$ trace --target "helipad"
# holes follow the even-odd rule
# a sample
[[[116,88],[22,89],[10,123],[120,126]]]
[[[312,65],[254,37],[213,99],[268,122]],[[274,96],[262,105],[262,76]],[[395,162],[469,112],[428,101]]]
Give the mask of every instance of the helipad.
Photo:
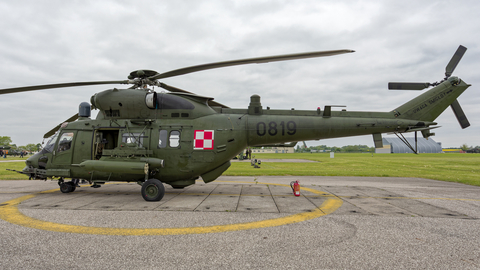
[[[140,195],[140,186],[133,184],[110,184],[97,189],[85,186],[72,193],[64,194],[59,192],[57,182],[29,181],[0,181],[0,248],[0,265],[1,269],[18,268],[28,269],[103,268],[156,269],[160,268],[201,269],[221,269],[234,266],[256,268],[352,269],[395,268],[400,265],[406,268],[453,269],[475,269],[480,267],[479,253],[480,187],[416,178],[352,177],[306,177],[290,176],[228,177],[222,176],[219,180],[205,185],[200,183],[182,190],[167,189],[167,196],[160,202],[145,202]],[[288,184],[294,180],[300,180],[302,188],[300,197],[294,197]]]
[[[138,186],[134,184],[122,183],[105,185],[102,189],[92,189],[85,186],[72,193],[66,194],[59,194],[58,189],[54,189],[27,195],[0,204],[0,218],[17,225],[43,230],[72,233],[111,235],[159,235],[213,233],[261,228],[278,226],[300,222],[332,213],[342,205],[342,200],[330,194],[315,189],[304,187],[302,197],[294,196],[289,185],[270,183],[249,182],[219,181],[218,184],[198,184],[179,191],[168,187],[164,200],[157,202],[146,202],[138,196]],[[63,223],[47,220],[43,217],[32,217],[21,212],[28,212],[32,209],[50,209],[58,213],[58,210],[71,210],[146,211],[157,212],[161,211],[214,212],[221,212],[244,213],[250,212],[275,214],[255,221],[244,221],[245,215],[230,215],[229,222],[206,219],[199,225],[197,220],[191,224],[184,223],[179,227],[172,227],[158,226],[145,228],[143,223],[137,223],[127,228],[100,226],[90,226],[71,224],[72,220]],[[104,214],[97,215],[94,211],[93,215],[102,218]]]

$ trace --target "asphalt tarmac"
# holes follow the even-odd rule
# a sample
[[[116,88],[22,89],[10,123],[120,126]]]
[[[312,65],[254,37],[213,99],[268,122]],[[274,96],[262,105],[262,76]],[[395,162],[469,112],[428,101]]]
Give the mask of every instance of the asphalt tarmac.
[[[480,269],[480,187],[416,178],[330,177],[222,177],[211,183],[205,184],[199,181],[194,185],[179,191],[166,186],[166,195],[161,202],[145,202],[140,195],[140,186],[132,183],[111,183],[95,189],[85,185],[68,194],[61,193],[55,181],[0,181],[0,269],[256,269],[288,269],[292,268],[315,269],[403,269],[407,268],[438,269]],[[301,197],[294,196],[288,183],[299,179],[301,186]]]

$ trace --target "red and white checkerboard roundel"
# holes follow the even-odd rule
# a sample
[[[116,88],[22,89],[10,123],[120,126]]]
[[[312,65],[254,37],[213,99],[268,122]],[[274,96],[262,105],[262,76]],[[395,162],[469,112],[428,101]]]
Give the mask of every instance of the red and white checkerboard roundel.
[[[214,130],[195,130],[194,137],[194,150],[213,150],[214,146]]]

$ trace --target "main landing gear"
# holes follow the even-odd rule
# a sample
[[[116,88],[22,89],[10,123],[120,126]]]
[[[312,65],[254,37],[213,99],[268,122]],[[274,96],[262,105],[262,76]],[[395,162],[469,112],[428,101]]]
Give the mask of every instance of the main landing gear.
[[[156,179],[149,179],[142,184],[141,191],[142,197],[147,201],[159,201],[163,198],[165,193],[165,189],[164,186],[160,180]]]

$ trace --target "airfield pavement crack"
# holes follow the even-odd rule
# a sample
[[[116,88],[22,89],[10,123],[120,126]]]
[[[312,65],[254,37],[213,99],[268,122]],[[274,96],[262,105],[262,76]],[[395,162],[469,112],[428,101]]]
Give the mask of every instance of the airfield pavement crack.
[[[276,207],[278,212],[281,213],[280,208],[279,209],[276,199],[275,201],[275,196],[273,196],[272,192],[269,185],[266,185],[270,193],[270,197],[271,196],[274,203]]]

